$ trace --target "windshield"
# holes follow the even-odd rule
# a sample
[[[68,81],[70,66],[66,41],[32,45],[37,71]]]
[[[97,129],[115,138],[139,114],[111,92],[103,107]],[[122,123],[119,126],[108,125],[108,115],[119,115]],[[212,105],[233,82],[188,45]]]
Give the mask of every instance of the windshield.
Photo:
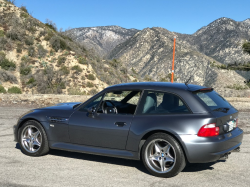
[[[214,91],[210,92],[205,92],[207,93],[199,92],[195,94],[212,110],[217,111],[223,111],[228,110],[232,107],[224,98]]]

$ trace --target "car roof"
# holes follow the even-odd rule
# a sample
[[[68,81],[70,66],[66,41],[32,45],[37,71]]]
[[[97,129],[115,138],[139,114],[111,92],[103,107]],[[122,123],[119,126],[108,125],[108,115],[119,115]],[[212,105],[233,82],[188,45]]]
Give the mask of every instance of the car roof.
[[[153,89],[163,89],[170,88],[181,90],[185,90],[194,91],[207,87],[197,85],[189,84],[187,85],[183,83],[179,83],[163,82],[133,82],[131,83],[125,83],[114,85],[111,86],[106,88],[107,89],[113,90],[118,89]]]

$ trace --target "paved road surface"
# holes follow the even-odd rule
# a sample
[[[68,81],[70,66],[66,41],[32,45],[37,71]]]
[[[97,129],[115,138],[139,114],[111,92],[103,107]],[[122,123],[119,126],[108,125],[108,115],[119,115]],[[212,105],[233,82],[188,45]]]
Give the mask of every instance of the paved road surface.
[[[166,186],[172,187],[183,186],[188,187],[199,186],[210,186],[214,187],[227,186],[250,186],[250,133],[246,133],[241,148],[241,152],[237,153],[235,152],[231,154],[228,160],[215,163],[201,164],[193,164],[187,167],[176,177],[168,179],[158,178],[153,176],[148,173],[141,162],[128,160],[84,154],[61,151],[51,151],[48,155],[41,157],[29,157],[21,153],[19,145],[13,142],[13,137],[12,126],[16,122],[19,115],[30,109],[0,107],[0,186],[11,186],[15,187],[20,186],[56,186],[60,187],[67,186],[137,186],[153,186],[157,187]],[[241,115],[245,127],[249,117],[249,113],[242,113]]]

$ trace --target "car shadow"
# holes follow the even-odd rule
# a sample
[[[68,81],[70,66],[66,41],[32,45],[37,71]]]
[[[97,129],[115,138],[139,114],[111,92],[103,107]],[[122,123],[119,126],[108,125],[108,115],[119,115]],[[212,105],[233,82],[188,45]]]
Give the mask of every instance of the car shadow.
[[[99,162],[117,165],[125,166],[130,167],[134,167],[140,171],[145,173],[151,175],[144,166],[142,162],[141,161],[124,159],[122,158],[117,158],[104,156],[94,155],[83,153],[72,152],[60,150],[50,150],[48,154],[50,155],[63,157],[77,159],[86,160],[90,161]],[[194,172],[206,170],[212,170],[214,169],[213,165],[219,162],[225,162],[225,160],[220,160],[216,162],[207,163],[191,164],[187,164],[187,165],[182,172]],[[15,148],[20,150],[21,151],[20,145],[17,142]]]

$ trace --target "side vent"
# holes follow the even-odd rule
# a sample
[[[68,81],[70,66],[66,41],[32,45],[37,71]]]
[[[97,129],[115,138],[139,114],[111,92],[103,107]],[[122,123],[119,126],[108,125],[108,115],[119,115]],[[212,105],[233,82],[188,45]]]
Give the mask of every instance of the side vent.
[[[48,117],[49,121],[53,123],[68,123],[68,118],[56,117]]]

